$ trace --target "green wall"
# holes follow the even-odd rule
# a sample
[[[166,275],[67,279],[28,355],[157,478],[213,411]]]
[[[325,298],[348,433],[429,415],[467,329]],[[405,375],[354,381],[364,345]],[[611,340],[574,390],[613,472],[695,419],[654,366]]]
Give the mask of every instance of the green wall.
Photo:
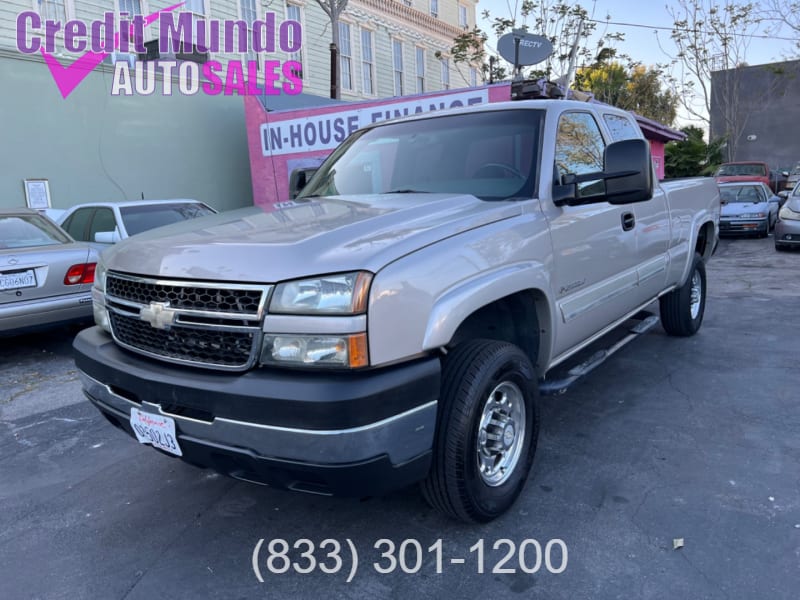
[[[221,211],[253,204],[243,99],[239,97],[211,97],[201,92],[194,96],[182,96],[175,87],[173,96],[162,96],[160,80],[153,96],[110,96],[112,70],[101,67],[90,73],[66,100],[62,98],[45,63],[10,52],[0,50],[0,207],[25,206],[23,179],[49,179],[52,208],[66,208],[83,202],[131,200],[143,197],[152,199],[189,198],[201,200]]]

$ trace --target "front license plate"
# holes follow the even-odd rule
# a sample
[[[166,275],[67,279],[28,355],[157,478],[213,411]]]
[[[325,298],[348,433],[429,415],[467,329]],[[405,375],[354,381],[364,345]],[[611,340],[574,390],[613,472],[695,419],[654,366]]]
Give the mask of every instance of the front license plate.
[[[132,407],[130,417],[130,423],[139,442],[143,444],[148,444],[178,456],[183,456],[176,436],[174,419],[164,416],[145,412]]]
[[[0,273],[0,290],[11,290],[32,287],[36,287],[36,280],[33,268],[28,270],[12,273]]]

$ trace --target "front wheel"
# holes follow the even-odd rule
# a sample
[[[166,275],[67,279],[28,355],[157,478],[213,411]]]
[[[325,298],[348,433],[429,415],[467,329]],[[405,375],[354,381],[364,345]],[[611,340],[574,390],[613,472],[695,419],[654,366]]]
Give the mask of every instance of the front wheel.
[[[660,312],[662,324],[666,332],[670,335],[684,337],[694,335],[701,326],[704,314],[706,295],[706,273],[704,261],[699,253],[695,253],[692,264],[689,277],[681,287],[661,297],[660,302]]]
[[[467,522],[487,522],[504,513],[519,496],[530,470],[538,438],[537,389],[535,372],[527,356],[517,347],[509,343],[487,340],[473,340],[460,345],[444,358],[439,415],[431,472],[421,485],[423,495],[431,506],[456,519]]]

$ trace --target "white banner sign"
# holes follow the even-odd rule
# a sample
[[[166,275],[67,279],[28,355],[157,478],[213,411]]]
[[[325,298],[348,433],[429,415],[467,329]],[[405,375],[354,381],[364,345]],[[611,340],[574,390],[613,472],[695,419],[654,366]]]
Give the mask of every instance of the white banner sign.
[[[340,111],[289,119],[260,125],[263,156],[271,156],[334,149],[351,133],[364,126],[377,122],[417,114],[484,103],[488,103],[488,90],[483,89],[432,97],[420,97],[415,99],[361,107],[356,109],[344,109]]]

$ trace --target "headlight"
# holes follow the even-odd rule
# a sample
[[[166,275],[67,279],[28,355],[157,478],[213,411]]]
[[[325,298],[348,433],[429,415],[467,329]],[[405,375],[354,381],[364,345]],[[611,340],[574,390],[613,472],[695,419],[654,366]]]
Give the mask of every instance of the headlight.
[[[111,334],[111,328],[107,310],[105,306],[105,300],[104,296],[106,272],[106,268],[102,260],[98,259],[96,266],[93,286],[91,291],[93,303],[93,314],[95,323],[105,331]]]
[[[767,217],[765,213],[746,213],[748,214],[744,214],[740,215],[740,218],[743,218],[758,219]]]
[[[269,312],[276,314],[325,314],[344,315],[359,314],[366,311],[369,288],[373,274],[366,272],[353,272],[277,284],[270,303]]]
[[[790,209],[786,204],[781,209],[779,213],[780,219],[785,220],[800,220],[800,213]]]
[[[336,336],[278,334],[280,335],[266,335],[264,339],[261,360],[261,364],[306,365],[314,365],[347,367],[354,368],[368,365],[367,340],[365,332],[360,334]]]

